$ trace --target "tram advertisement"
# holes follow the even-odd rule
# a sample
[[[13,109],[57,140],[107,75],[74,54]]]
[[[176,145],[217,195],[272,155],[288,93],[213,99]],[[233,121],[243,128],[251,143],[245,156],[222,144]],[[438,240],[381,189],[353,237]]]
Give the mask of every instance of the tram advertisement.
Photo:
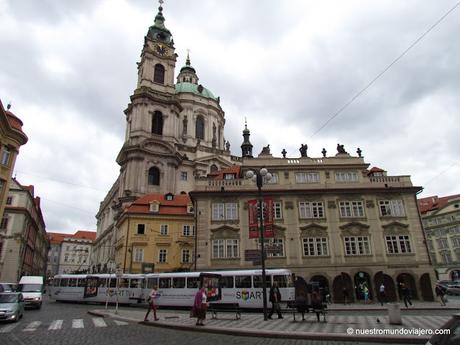
[[[98,277],[94,277],[88,276],[86,279],[86,285],[84,289],[84,298],[95,297],[96,297],[98,293],[99,279]]]

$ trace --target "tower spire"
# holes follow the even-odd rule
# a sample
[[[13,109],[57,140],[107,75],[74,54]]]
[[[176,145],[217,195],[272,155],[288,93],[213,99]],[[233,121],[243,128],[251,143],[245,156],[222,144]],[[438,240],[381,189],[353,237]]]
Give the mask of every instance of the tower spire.
[[[163,9],[162,5],[164,2],[163,0],[159,0],[159,4],[158,11],[157,15],[155,16],[154,23],[149,29],[147,36],[148,37],[153,40],[159,41],[168,45],[173,46],[173,41],[171,32],[164,26],[165,19],[163,15]]]
[[[250,136],[250,132],[247,127],[247,120],[245,116],[245,128],[243,131],[243,136],[244,140],[241,146],[242,152],[242,157],[246,157],[251,158],[253,157],[252,152],[253,146],[250,142],[249,138]]]

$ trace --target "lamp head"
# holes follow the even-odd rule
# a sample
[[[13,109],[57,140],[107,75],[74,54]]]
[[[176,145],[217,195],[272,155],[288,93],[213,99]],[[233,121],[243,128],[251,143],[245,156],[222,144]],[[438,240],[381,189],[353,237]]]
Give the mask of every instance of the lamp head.
[[[246,177],[246,178],[250,179],[254,178],[252,177],[255,176],[254,172],[252,170],[248,170],[245,175]]]

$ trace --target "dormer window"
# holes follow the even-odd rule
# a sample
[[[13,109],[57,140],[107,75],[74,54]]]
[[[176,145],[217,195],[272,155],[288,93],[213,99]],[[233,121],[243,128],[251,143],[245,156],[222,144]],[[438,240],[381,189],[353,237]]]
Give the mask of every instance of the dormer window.
[[[172,201],[174,198],[173,194],[169,193],[165,195],[165,200],[170,201]]]
[[[235,174],[231,173],[228,173],[224,174],[224,179],[227,180],[231,180],[235,179]]]
[[[154,201],[149,204],[149,211],[153,213],[157,213],[159,212],[159,208],[160,204],[158,201]]]
[[[188,204],[187,207],[187,213],[192,214],[194,213],[194,209],[193,204]]]

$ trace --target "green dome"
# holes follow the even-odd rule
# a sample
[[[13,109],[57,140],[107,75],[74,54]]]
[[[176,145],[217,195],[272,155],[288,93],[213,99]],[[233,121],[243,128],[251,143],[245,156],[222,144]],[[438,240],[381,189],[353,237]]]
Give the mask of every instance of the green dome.
[[[211,91],[201,85],[199,85],[187,82],[180,82],[175,85],[176,93],[191,93],[207,98],[214,99],[212,100],[217,100],[217,97],[214,96]],[[201,93],[200,91],[201,88]]]

